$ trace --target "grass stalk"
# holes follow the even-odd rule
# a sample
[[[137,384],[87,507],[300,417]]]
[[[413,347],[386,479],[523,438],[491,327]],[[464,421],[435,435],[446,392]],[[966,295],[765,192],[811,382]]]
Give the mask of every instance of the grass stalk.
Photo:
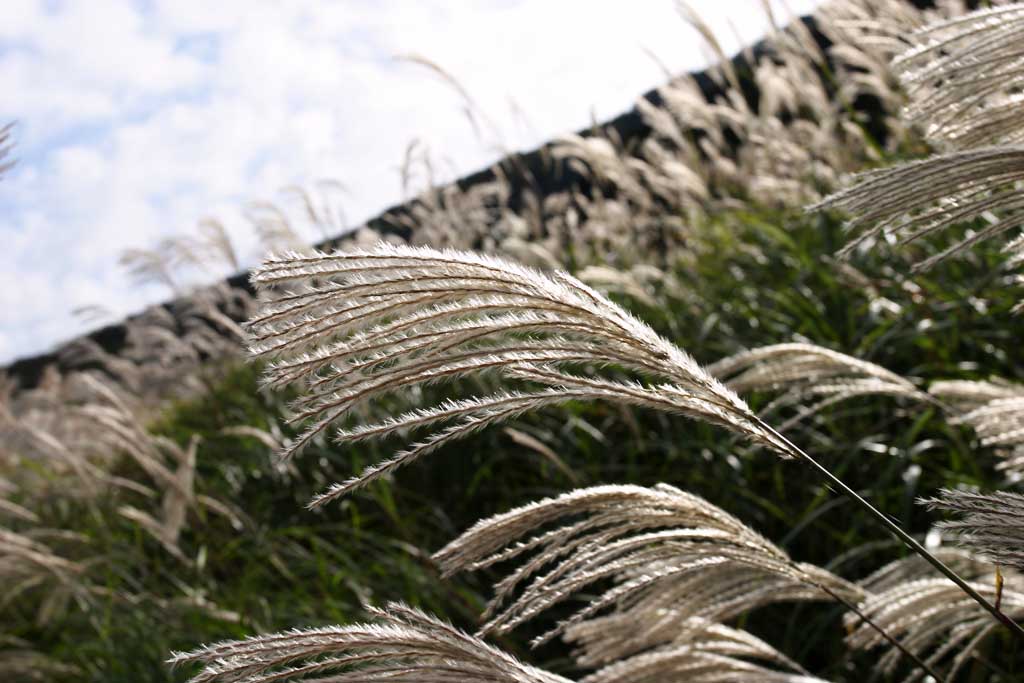
[[[918,656],[907,648],[897,639],[876,623],[853,603],[824,585],[816,584],[818,588],[842,604],[872,628],[888,642],[913,662],[927,674],[933,678],[936,683],[946,683],[946,679],[938,673],[928,664]]]
[[[877,520],[908,547],[950,580],[1001,623],[1017,638],[1024,641],[1024,628],[1001,611],[982,596],[965,580],[928,550],[890,518],[848,486],[828,469],[769,425],[758,418],[757,420],[760,425],[790,447],[794,453],[817,470],[832,484]]]

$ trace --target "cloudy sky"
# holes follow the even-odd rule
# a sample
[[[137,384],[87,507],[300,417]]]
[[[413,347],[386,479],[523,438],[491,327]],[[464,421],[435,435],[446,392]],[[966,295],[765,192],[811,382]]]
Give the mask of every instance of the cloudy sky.
[[[16,120],[16,166],[0,184],[0,363],[48,350],[61,341],[169,296],[167,289],[136,285],[117,263],[125,248],[151,247],[167,236],[193,231],[198,220],[211,215],[225,222],[247,263],[258,258],[255,239],[240,214],[245,202],[268,199],[288,203],[282,188],[334,178],[347,188],[340,201],[351,223],[357,224],[402,199],[398,168],[408,145],[415,140],[447,178],[471,172],[497,159],[500,149],[525,149],[628,109],[637,96],[664,81],[663,67],[677,73],[701,67],[708,61],[698,38],[678,15],[673,0],[612,1],[568,0],[359,0],[272,2],[234,0],[3,0],[0,36],[0,123]],[[761,0],[690,0],[730,50],[761,35],[767,23]],[[456,77],[491,123],[478,136],[468,124],[458,94],[432,71],[398,56],[424,56]],[[815,0],[773,1],[779,18],[813,8]],[[88,319],[72,311],[97,304],[111,311],[105,320]]]

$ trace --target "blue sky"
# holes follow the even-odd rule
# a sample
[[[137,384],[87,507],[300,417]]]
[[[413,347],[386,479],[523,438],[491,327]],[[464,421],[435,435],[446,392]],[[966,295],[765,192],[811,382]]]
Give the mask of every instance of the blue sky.
[[[341,202],[350,222],[359,223],[402,198],[397,167],[412,139],[433,156],[447,178],[476,170],[498,158],[497,148],[524,149],[626,110],[639,94],[663,82],[662,64],[674,73],[698,68],[708,60],[696,35],[678,16],[673,0],[597,3],[585,0],[361,0],[273,2],[218,0],[4,0],[0,27],[0,123],[16,119],[16,166],[0,184],[0,363],[47,350],[62,341],[170,296],[164,288],[134,284],[117,262],[125,248],[154,246],[163,237],[192,231],[199,219],[210,215],[224,221],[248,264],[260,258],[256,242],[239,209],[247,200],[282,199],[281,188],[331,178],[348,188]],[[767,23],[760,0],[691,0],[730,50],[762,33]],[[407,54],[423,55],[457,77],[495,126],[482,140],[472,134],[456,94],[427,69],[394,57]],[[815,0],[774,1],[778,17],[812,8]],[[101,322],[73,315],[73,310],[98,304],[110,312]]]

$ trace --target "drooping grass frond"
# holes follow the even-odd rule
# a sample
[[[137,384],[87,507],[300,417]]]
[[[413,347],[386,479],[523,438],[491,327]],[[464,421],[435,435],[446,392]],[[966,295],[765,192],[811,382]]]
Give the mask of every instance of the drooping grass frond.
[[[264,683],[301,680],[352,683],[367,681],[389,681],[398,683],[569,683],[567,679],[522,663],[510,655],[456,629],[447,623],[401,603],[391,603],[382,609],[367,608],[375,618],[375,622],[283,632],[209,645],[188,653],[174,654],[169,662],[175,665],[198,662],[205,666],[189,683]]]
[[[888,65],[892,58],[906,49],[906,35],[920,28],[927,23],[927,16],[910,4],[897,0],[840,0],[824,3],[815,11],[816,27],[825,33],[833,44],[829,49],[833,59],[842,56],[835,53],[835,46],[856,47],[863,57],[852,62],[866,72],[889,72]],[[876,67],[870,68],[862,62],[866,56],[880,61]],[[852,74],[840,72],[845,82]]]
[[[41,572],[48,573],[65,582],[71,582],[74,576],[82,572],[82,566],[56,554],[51,548],[25,534],[6,529],[0,527],[0,574],[3,578],[7,588],[11,582],[21,574],[25,576],[37,575]]]
[[[319,181],[311,187],[293,185],[286,188],[281,192],[297,201],[302,210],[303,218],[318,234],[321,239],[330,239],[348,231],[348,225],[344,210],[340,202],[340,196],[349,192],[344,184],[332,179]]]
[[[933,558],[920,543],[825,468],[752,413],[739,397],[696,364],[689,355],[573,276],[556,271],[549,275],[496,258],[466,252],[381,244],[374,249],[273,257],[253,273],[253,284],[264,292],[264,306],[250,324],[252,354],[273,358],[264,379],[272,387],[302,381],[306,390],[294,404],[294,422],[312,419],[312,424],[283,453],[289,457],[369,400],[429,384],[493,372],[540,387],[454,401],[338,432],[341,441],[384,436],[432,426],[440,430],[313,499],[311,507],[325,504],[432,451],[486,427],[544,407],[575,400],[601,399],[669,412],[722,426],[783,456],[803,459],[999,619],[997,611],[949,568]],[[608,379],[592,372],[612,368],[620,375]]]
[[[933,568],[918,555],[909,555],[888,563],[856,583],[867,591],[875,594],[883,592],[900,584],[932,576]],[[932,550],[933,555],[955,570],[960,575],[968,579],[974,580],[991,573],[991,565],[979,560],[963,550],[949,547],[939,547]]]
[[[883,395],[929,401],[929,395],[917,389],[912,382],[878,365],[813,344],[789,343],[766,346],[738,353],[708,366],[707,370],[739,394],[755,391],[781,392],[761,413],[766,414],[785,408],[799,406],[797,413],[778,428],[782,431],[834,404],[860,396]]]
[[[996,448],[1002,459],[997,467],[1016,477],[1024,476],[1024,386],[1003,380],[979,381],[954,380],[933,383],[929,389],[930,393],[949,404],[955,412],[950,421],[955,423],[967,425],[973,428],[980,438],[982,445]]]
[[[608,664],[582,679],[580,683],[660,683],[664,681],[686,681],[695,683],[728,681],[734,683],[821,683],[820,679],[810,676],[797,664],[751,634],[719,624],[707,623],[692,623],[692,630],[700,633],[700,638],[686,642],[672,643]],[[783,671],[767,668],[764,663],[781,667]]]
[[[853,215],[846,228],[861,232],[839,252],[845,256],[880,237],[903,245],[978,219],[985,222],[948,247],[914,265],[914,271],[924,270],[981,242],[1020,228],[1024,204],[1017,186],[1024,177],[1024,149],[1018,146],[1024,139],[1024,125],[1020,116],[1024,78],[1024,4],[1018,3],[935,22],[914,32],[910,39],[914,46],[894,60],[893,65],[911,99],[905,117],[924,126],[925,134],[949,153],[856,176],[853,185],[826,198],[810,209],[838,208]]]
[[[39,519],[35,512],[6,498],[0,497],[0,516],[6,516],[35,524]]]
[[[903,116],[911,122],[920,124],[929,139],[951,149],[966,149],[995,144],[1016,144],[1024,142],[1024,120],[1021,116],[1024,96],[1024,3],[1015,3],[1000,7],[981,10],[959,17],[931,24],[909,36],[914,47],[893,60],[893,69],[900,78],[910,101]]]
[[[0,613],[11,614],[11,605],[26,592],[43,589],[43,597],[36,609],[36,621],[40,624],[47,624],[63,611],[69,600],[76,599],[83,604],[88,602],[90,586],[84,577],[87,565],[64,557],[62,553],[36,537],[40,531],[54,531],[35,529],[20,533],[0,526]],[[84,540],[75,534],[67,533],[77,541]]]
[[[84,675],[81,670],[71,665],[63,663],[32,648],[32,644],[25,640],[0,633],[0,669],[10,683],[36,683],[40,681],[72,679]]]
[[[538,644],[559,635],[580,647],[579,662],[588,665],[603,665],[658,646],[702,641],[701,631],[707,620],[724,621],[756,607],[782,601],[829,600],[834,593],[854,603],[864,597],[861,589],[816,566],[793,562],[782,550],[726,512],[700,498],[662,483],[652,488],[608,485],[582,489],[517,508],[478,523],[435,555],[445,575],[521,558],[521,564],[496,585],[496,593],[488,605],[482,632],[504,633],[586,589],[612,584],[573,615],[536,640]]]
[[[941,522],[938,527],[954,532],[956,540],[960,546],[994,562],[1020,570],[1024,570],[1024,495],[1003,491],[980,493],[951,489],[942,489],[937,497],[920,500],[930,509],[936,509],[963,515],[959,520]]]
[[[951,680],[971,658],[979,644],[1001,627],[996,621],[952,583],[944,579],[918,579],[897,584],[883,591],[871,593],[859,608],[888,633],[896,637],[906,649],[916,654],[933,667],[948,662],[947,680]],[[988,575],[972,585],[977,591],[991,600],[1000,602],[1003,613],[1010,619],[1018,621],[1024,617],[1024,593],[1009,589],[1010,580],[1001,591],[996,589],[994,577]],[[856,616],[847,615],[847,626],[854,629],[846,641],[852,648],[869,649],[889,645],[875,630],[865,625],[856,626]],[[880,673],[890,676],[895,672],[901,653],[892,647],[879,657],[876,668]],[[920,680],[921,671],[909,674],[905,681]],[[1021,578],[1015,573],[1014,585]]]
[[[168,465],[169,456],[187,466],[189,459],[184,451],[169,439],[151,435],[112,387],[91,375],[83,374],[76,379],[92,391],[89,403],[74,408],[74,415],[83,420],[87,420],[95,427],[90,434],[95,448],[107,449],[113,453],[119,453],[133,460],[147,476],[163,489],[174,490],[182,496],[188,497],[192,494],[183,487],[173,465]]]
[[[1024,394],[1019,387],[1014,387],[1010,390],[1016,390],[1016,395],[995,398],[959,416],[956,421],[970,425],[976,430],[984,446],[1010,446],[1020,444],[1024,439]]]
[[[462,110],[480,143],[487,142],[492,147],[505,154],[509,153],[503,141],[500,128],[472,96],[465,86],[454,75],[437,63],[427,57],[417,54],[402,54],[394,56],[395,60],[417,65],[428,70],[437,77],[456,94],[462,101]],[[485,126],[490,139],[485,138],[484,131]]]
[[[245,209],[245,216],[257,235],[262,246],[267,252],[285,249],[301,250],[306,248],[308,242],[300,233],[295,221],[283,209],[273,202],[265,201],[255,201],[249,203]]]
[[[166,437],[151,434],[112,386],[91,375],[80,373],[76,382],[90,392],[91,400],[85,405],[74,408],[71,415],[90,424],[88,439],[91,450],[106,450],[108,455],[121,454],[131,459],[155,484],[162,497],[160,510],[151,513],[128,505],[121,506],[118,511],[124,517],[133,521],[154,538],[170,553],[180,559],[185,559],[178,543],[180,535],[186,527],[190,511],[206,508],[229,519],[236,528],[241,524],[228,505],[209,497],[196,495],[195,486],[199,437],[194,434],[185,448]]]
[[[929,388],[929,392],[955,408],[958,412],[965,413],[973,410],[992,401],[1024,397],[1024,387],[1002,379],[997,378],[986,381],[960,380],[947,380],[933,382]]]
[[[815,14],[816,27],[827,35],[832,45],[827,49],[836,74],[836,100],[851,105],[866,97],[874,98],[889,114],[896,114],[902,102],[902,97],[889,65],[892,57],[906,47],[901,35],[914,26],[919,17],[908,16],[911,12],[905,2],[881,2],[864,1],[825,2]],[[896,115],[886,115],[882,120],[888,133],[895,139],[905,138],[905,127]],[[851,120],[850,127],[857,128]],[[897,12],[885,12],[889,8]]]
[[[1024,147],[1007,146],[955,152],[859,174],[851,186],[810,207],[810,211],[829,208],[841,209],[853,217],[845,224],[848,231],[861,233],[840,250],[840,255],[847,256],[863,245],[882,238],[894,240],[901,245],[983,217],[987,224],[971,232],[951,246],[915,264],[914,271],[924,270],[985,240],[993,238],[1018,228],[1024,223],[1024,199],[1016,185],[1024,180]]]
[[[153,249],[130,248],[123,251],[119,261],[120,265],[125,268],[130,276],[139,284],[157,283],[167,286],[176,296],[182,292],[176,269],[180,254],[176,243],[172,240],[165,240]]]
[[[554,158],[565,160],[568,166],[585,177],[592,177],[598,182],[612,184],[627,196],[635,199],[649,196],[639,183],[629,164],[625,163],[613,144],[608,138],[599,136],[584,137],[574,134],[561,136],[554,144],[551,151]]]
[[[677,413],[723,426],[785,456],[794,455],[791,447],[757,421],[744,402],[703,369],[692,358],[617,305],[564,272],[543,273],[497,258],[467,253],[381,244],[373,249],[306,256],[292,254],[268,260],[252,277],[266,298],[260,311],[250,322],[252,354],[273,358],[264,378],[271,387],[301,381],[306,391],[294,404],[294,422],[312,419],[312,425],[283,452],[289,457],[367,400],[465,376],[496,372],[530,386],[449,402],[370,424],[341,429],[336,438],[342,442],[400,434],[423,428],[435,428],[430,436],[319,497],[313,504],[325,503],[439,447],[492,424],[510,420],[526,412],[571,401],[605,400]],[[602,368],[618,368],[617,376],[595,373]]]
[[[208,261],[212,258],[221,261],[230,267],[232,272],[237,272],[241,267],[241,263],[234,245],[223,222],[214,218],[206,218],[199,221],[198,228],[199,237],[195,241],[198,252]]]

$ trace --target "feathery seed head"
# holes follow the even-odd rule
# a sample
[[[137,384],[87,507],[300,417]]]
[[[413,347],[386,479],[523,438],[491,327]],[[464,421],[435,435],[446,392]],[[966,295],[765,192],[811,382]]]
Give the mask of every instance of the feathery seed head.
[[[1024,199],[1016,187],[1024,178],[1024,146],[1001,146],[953,152],[855,175],[851,185],[807,209],[811,211],[832,208],[840,209],[853,216],[845,225],[850,232],[861,231],[839,253],[845,257],[870,241],[889,236],[903,244],[991,214],[990,223],[938,253],[916,264],[914,271],[924,270],[981,242],[1019,228],[1023,223]]]
[[[999,628],[1000,624],[949,580],[938,578],[927,578],[901,582],[868,596],[858,607],[879,626],[932,667],[948,661],[947,680],[953,680],[959,671],[971,658],[980,643]],[[846,616],[848,628],[852,629],[847,641],[852,648],[867,649],[890,644],[866,623],[857,625],[857,617],[851,614]],[[1019,620],[1024,617],[1024,593],[1004,587],[1000,593],[1002,610],[1010,619]],[[891,676],[895,671],[902,653],[891,646],[878,660],[876,668],[880,674]],[[989,600],[996,600],[995,577],[985,576],[972,586]],[[904,681],[920,680],[922,671],[914,671]]]
[[[892,66],[910,99],[903,116],[909,121],[921,125],[928,139],[948,149],[969,149],[991,144],[1016,144],[1024,142],[1024,123],[1020,115],[1024,82],[1024,3],[1013,3],[1005,6],[981,10],[948,20],[933,23],[909,35],[912,47],[894,60]]]
[[[791,448],[759,423],[741,399],[697,365],[693,358],[605,297],[565,272],[544,273],[499,258],[457,251],[381,244],[372,249],[307,255],[295,253],[270,258],[252,274],[253,283],[261,290],[263,305],[249,324],[251,353],[272,359],[264,381],[272,387],[299,381],[306,391],[295,403],[295,421],[311,420],[310,427],[283,452],[288,458],[366,401],[421,385],[492,372],[531,386],[419,409],[375,424],[343,429],[336,436],[340,442],[396,434],[431,427],[439,431],[315,499],[319,506],[453,440],[544,406],[579,400],[607,400],[672,412],[718,424],[787,456]],[[570,367],[591,371],[615,367],[631,376],[628,380],[566,371]]]
[[[919,500],[931,510],[938,509],[963,515],[959,520],[940,522],[939,527],[953,532],[960,546],[980,556],[1003,565],[1024,571],[1024,495],[1005,491],[978,493],[953,489],[942,489],[937,497]]]
[[[830,599],[822,586],[855,602],[863,597],[861,589],[819,568],[791,561],[784,552],[731,515],[700,498],[663,483],[651,488],[609,485],[582,489],[527,505],[479,522],[435,555],[445,575],[522,558],[519,567],[496,585],[496,595],[489,604],[482,632],[506,632],[598,582],[609,580],[614,585],[535,642],[543,642],[558,635],[581,646],[580,664],[603,664],[657,646],[702,638],[697,627],[709,620],[725,620],[758,606],[781,601]]]
[[[788,407],[799,406],[797,413],[778,428],[782,431],[832,405],[858,396],[887,395],[929,402],[933,400],[929,395],[917,389],[913,383],[875,364],[813,344],[803,343],[786,343],[767,346],[745,351],[723,359],[707,367],[707,371],[724,381],[728,387],[741,394],[752,391],[774,391],[781,392],[761,413],[768,414]]]
[[[458,630],[447,623],[401,603],[391,603],[382,609],[368,607],[376,622],[302,630],[295,630],[208,645],[188,653],[175,653],[169,661],[174,665],[198,662],[205,666],[188,683],[268,683],[272,681],[321,680],[326,676],[337,683],[383,680],[405,683],[568,683],[567,679],[522,663],[508,654]]]

